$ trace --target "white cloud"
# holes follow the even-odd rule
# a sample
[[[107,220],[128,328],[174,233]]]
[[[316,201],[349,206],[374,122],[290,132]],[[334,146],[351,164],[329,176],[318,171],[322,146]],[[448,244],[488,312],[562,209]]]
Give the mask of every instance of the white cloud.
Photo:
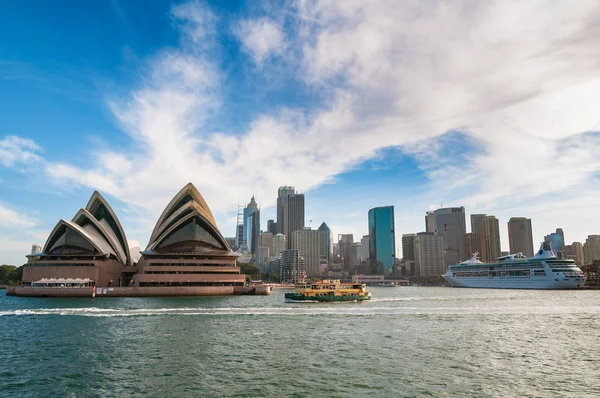
[[[12,167],[18,164],[30,164],[38,162],[41,159],[37,153],[41,150],[36,143],[29,139],[11,135],[0,140],[0,164],[7,167]]]
[[[600,171],[598,135],[581,133],[600,129],[597,105],[600,101],[600,29],[596,22],[600,14],[600,3],[595,1],[565,2],[427,2],[415,3],[383,1],[315,1],[298,3],[298,19],[290,22],[297,35],[284,38],[280,26],[268,17],[244,21],[236,32],[258,63],[282,51],[300,66],[303,80],[314,90],[323,90],[323,105],[305,109],[270,109],[251,123],[246,132],[208,132],[205,122],[221,104],[220,83],[225,77],[199,43],[213,41],[215,14],[194,2],[173,7],[172,14],[179,28],[191,41],[179,49],[161,52],[150,61],[150,70],[130,98],[109,104],[124,131],[135,140],[135,152],[117,148],[99,153],[84,170],[68,164],[49,164],[49,175],[101,190],[157,216],[174,193],[190,180],[196,184],[221,219],[254,190],[266,207],[273,204],[277,187],[287,182],[306,192],[389,146],[402,146],[418,159],[432,183],[432,192],[423,200],[422,213],[429,203],[454,201],[469,206],[468,210],[492,213],[512,209],[533,199],[539,204],[560,203],[563,188],[584,192]],[[444,132],[460,130],[478,145],[469,156],[444,155],[437,140]],[[593,214],[588,222],[599,224],[600,215]]]
[[[250,20],[242,20],[234,30],[235,34],[242,43],[246,51],[251,54],[257,64],[261,64],[266,59],[270,56],[283,53],[285,46],[284,36],[281,25],[271,19],[265,18]]]
[[[20,229],[31,228],[35,226],[36,222],[26,214],[24,214],[1,203],[0,204],[0,228],[4,227],[9,228],[16,228]]]

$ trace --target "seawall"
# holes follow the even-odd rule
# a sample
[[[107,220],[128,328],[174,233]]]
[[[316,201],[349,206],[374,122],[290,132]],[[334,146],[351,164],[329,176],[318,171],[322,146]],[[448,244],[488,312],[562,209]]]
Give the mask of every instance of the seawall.
[[[126,287],[96,288],[96,297],[163,297],[168,296],[172,297],[185,296],[219,296],[242,295],[270,295],[270,288],[261,286],[256,287],[228,286],[186,286],[184,287]],[[92,287],[77,288],[49,287],[43,288],[39,287],[8,286],[6,294],[10,296],[33,297],[92,297]]]

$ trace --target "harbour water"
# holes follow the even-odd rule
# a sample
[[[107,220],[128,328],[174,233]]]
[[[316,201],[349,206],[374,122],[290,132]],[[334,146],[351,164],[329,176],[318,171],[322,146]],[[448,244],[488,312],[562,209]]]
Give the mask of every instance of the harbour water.
[[[201,396],[272,397],[363,396],[418,397],[422,396],[473,397],[600,397],[600,294],[596,291],[535,291],[460,289],[428,287],[371,288],[373,300],[359,303],[284,303],[282,290],[274,290],[271,296],[153,298],[56,299],[8,297],[0,290],[0,395],[4,397],[43,396]]]

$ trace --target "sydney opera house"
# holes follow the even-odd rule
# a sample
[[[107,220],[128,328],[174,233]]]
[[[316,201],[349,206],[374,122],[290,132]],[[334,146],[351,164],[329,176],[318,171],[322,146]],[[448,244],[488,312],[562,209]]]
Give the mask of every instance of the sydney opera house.
[[[41,252],[29,256],[30,260],[23,270],[23,286],[16,288],[15,295],[38,295],[55,292],[62,288],[61,292],[74,291],[73,295],[81,294],[83,287],[109,295],[213,295],[236,294],[269,294],[245,287],[245,275],[241,274],[237,262],[238,253],[233,252],[219,230],[210,209],[199,192],[190,182],[168,204],[158,219],[150,237],[148,245],[137,262],[133,262],[125,232],[114,211],[100,193],[94,192],[85,208],[78,211],[72,220],[60,220],[50,234]]]

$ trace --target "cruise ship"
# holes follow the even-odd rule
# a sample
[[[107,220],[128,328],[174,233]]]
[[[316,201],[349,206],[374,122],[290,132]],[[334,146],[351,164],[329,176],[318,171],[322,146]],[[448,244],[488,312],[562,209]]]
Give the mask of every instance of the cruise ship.
[[[581,288],[584,284],[586,279],[585,275],[577,266],[573,260],[559,259],[553,251],[549,242],[544,242],[534,257],[529,258],[520,253],[499,257],[495,263],[483,263],[476,258],[479,253],[475,253],[471,259],[454,265],[449,265],[447,271],[442,277],[453,287],[485,288],[524,289],[574,289]]]

